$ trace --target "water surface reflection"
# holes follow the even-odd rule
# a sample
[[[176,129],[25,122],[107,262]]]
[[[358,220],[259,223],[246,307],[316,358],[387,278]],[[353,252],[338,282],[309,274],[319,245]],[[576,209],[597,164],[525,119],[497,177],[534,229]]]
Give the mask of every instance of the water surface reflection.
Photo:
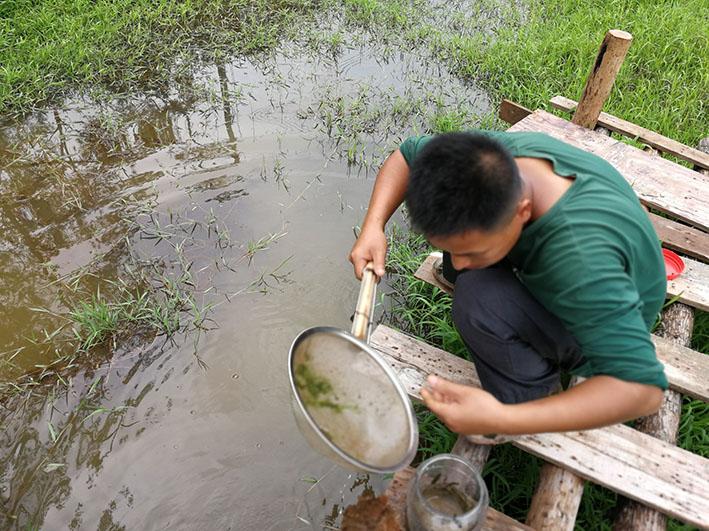
[[[421,51],[387,54],[361,37],[332,55],[290,45],[274,56],[214,64],[195,72],[193,87],[161,96],[145,96],[99,105],[81,98],[0,128],[0,269],[0,324],[1,378],[14,377],[48,361],[49,352],[27,340],[62,325],[61,317],[31,308],[63,312],[71,302],[60,281],[84,267],[98,278],[115,279],[125,270],[129,249],[141,260],[159,260],[168,270],[176,268],[176,246],[194,276],[196,304],[210,308],[210,332],[179,335],[167,343],[162,335],[123,339],[97,367],[70,372],[68,387],[52,396],[17,396],[3,403],[0,415],[0,527],[14,529],[295,529],[305,524],[298,518],[310,477],[320,477],[332,467],[308,449],[291,420],[285,361],[291,340],[302,328],[327,324],[347,328],[358,288],[345,257],[353,240],[352,228],[362,220],[377,163],[408,134],[426,129],[441,110],[453,105],[472,123],[487,110],[487,99],[473,87],[461,84],[432,62],[421,61]]]

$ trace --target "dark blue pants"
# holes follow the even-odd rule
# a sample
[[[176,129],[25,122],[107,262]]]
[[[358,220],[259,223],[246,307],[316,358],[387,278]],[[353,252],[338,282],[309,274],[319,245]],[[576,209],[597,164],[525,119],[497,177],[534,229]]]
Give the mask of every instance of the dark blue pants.
[[[470,352],[483,388],[505,403],[519,403],[548,395],[560,388],[560,373],[581,365],[585,361],[578,344],[559,319],[546,310],[530,293],[519,280],[506,260],[486,269],[457,271],[453,269],[448,254],[444,253],[443,275],[455,284],[453,306],[453,321]]]

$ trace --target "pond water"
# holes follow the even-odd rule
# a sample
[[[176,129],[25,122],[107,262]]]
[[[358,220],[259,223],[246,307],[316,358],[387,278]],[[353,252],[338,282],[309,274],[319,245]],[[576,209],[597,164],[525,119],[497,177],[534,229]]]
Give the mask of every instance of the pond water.
[[[348,330],[358,288],[346,258],[365,210],[378,164],[401,140],[454,109],[472,124],[490,108],[482,91],[462,83],[428,57],[426,50],[389,48],[349,29],[344,40],[331,46],[285,45],[272,55],[198,67],[191,88],[104,103],[88,98],[69,99],[62,107],[41,111],[0,128],[1,249],[0,377],[11,380],[49,361],[46,349],[29,340],[60,326],[69,301],[63,286],[83,270],[114,281],[131,261],[153,261],[174,272],[190,267],[197,310],[208,314],[209,330],[187,329],[166,342],[164,336],[122,338],[99,354],[100,363],[70,371],[71,379],[48,397],[42,392],[7,399],[0,410],[0,529],[309,529],[308,513],[331,513],[334,526],[343,491],[354,497],[363,487],[363,479],[348,475],[310,451],[291,416],[286,367],[289,345],[300,330],[316,325],[334,325]],[[100,285],[89,275],[86,286]]]

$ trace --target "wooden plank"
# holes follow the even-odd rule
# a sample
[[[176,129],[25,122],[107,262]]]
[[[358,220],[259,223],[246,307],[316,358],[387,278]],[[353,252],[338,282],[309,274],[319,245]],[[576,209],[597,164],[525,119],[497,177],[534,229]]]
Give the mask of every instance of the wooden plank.
[[[587,479],[683,521],[701,527],[709,526],[709,481],[709,461],[701,457],[668,444],[623,425],[617,425],[597,430],[529,436],[513,444],[548,461],[569,469]]]
[[[532,113],[532,111],[510,100],[503,99],[500,105],[498,115],[500,119],[510,124],[514,124],[523,119],[527,116]]]
[[[605,102],[610,93],[612,86],[619,71],[632,41],[632,35],[622,30],[610,30],[606,33],[591,71],[586,81],[580,102],[572,120],[576,124],[592,130],[596,125],[598,117]]]
[[[538,482],[525,520],[526,524],[536,529],[553,529],[561,531],[573,531],[586,482],[584,479],[565,469],[546,462],[541,468]],[[574,375],[568,385],[577,385],[583,379]]]
[[[637,140],[658,150],[672,155],[703,168],[709,169],[709,155],[697,149],[688,146],[648,129],[601,111],[598,121],[598,124],[612,131]],[[572,113],[578,105],[576,101],[560,96],[554,96],[550,101],[554,108]]]
[[[410,396],[420,402],[419,390],[423,387],[426,375],[434,373],[456,383],[477,387],[481,386],[474,367],[471,362],[425,343],[405,334],[393,330],[383,325],[379,325],[375,330],[370,339],[372,345],[387,356],[387,361],[396,372],[401,382]],[[422,371],[423,367],[429,370]]]
[[[385,493],[389,500],[391,506],[397,514],[397,519],[401,522],[406,522],[406,496],[409,484],[415,474],[416,470],[410,466],[396,473]],[[519,531],[532,531],[532,528],[527,526],[492,508],[488,508],[485,521],[481,528],[484,531],[502,531],[506,530]]]
[[[666,375],[670,384],[670,388],[696,399],[705,401],[709,401],[709,356],[686,347],[680,346],[665,338],[660,337],[653,334],[652,339],[656,349],[657,358],[663,363]]]
[[[454,454],[463,457],[472,465],[474,469],[481,474],[488,459],[493,445],[481,445],[473,443],[465,435],[459,435],[451,451]]]
[[[617,425],[600,429],[578,432],[554,433],[522,436],[512,444],[583,477],[692,525],[709,526],[709,460],[658,440],[624,425]],[[420,386],[428,374],[435,373],[458,382],[470,384],[477,380],[473,364],[380,324],[372,336],[371,344],[385,356],[398,373],[400,366],[407,371],[401,376],[412,398],[419,399]],[[419,382],[419,387],[412,387],[413,382]]]
[[[665,372],[672,389],[697,399],[705,401],[709,400],[709,356],[676,344],[667,339],[652,335],[652,339],[655,345],[657,357],[665,365]],[[414,275],[417,278],[436,286],[446,292],[451,293],[449,289],[438,282],[433,275],[433,265],[440,253],[434,251],[424,261]],[[456,367],[456,371],[464,371],[463,367],[459,363]]]
[[[439,251],[434,251],[427,256],[414,274],[414,277],[418,279],[426,282],[436,287],[449,294],[453,294],[453,290],[439,282],[433,274],[434,266],[435,262],[442,257],[442,253]]]
[[[709,234],[692,227],[665,218],[652,213],[648,214],[657,234],[659,239],[663,242],[663,246],[675,251],[689,256],[704,262],[709,261]]]
[[[709,311],[709,265],[686,257],[683,260],[685,264],[685,270],[678,278],[667,282],[667,292],[668,298],[673,297],[679,297],[679,301],[685,304],[702,310]]]
[[[508,131],[534,131],[548,134],[574,146],[597,155],[611,163],[629,182],[638,196],[646,205],[667,213],[705,231],[709,229],[709,180],[699,173],[665,159],[651,156],[637,148],[578,126],[544,111],[538,110],[512,126]]]

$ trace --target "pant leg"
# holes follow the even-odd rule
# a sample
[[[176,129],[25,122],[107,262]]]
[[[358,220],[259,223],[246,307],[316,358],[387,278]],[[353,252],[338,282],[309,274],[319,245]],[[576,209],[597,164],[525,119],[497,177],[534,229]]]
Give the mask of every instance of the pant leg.
[[[442,254],[442,263],[441,274],[446,280],[452,284],[455,284],[457,277],[460,272],[453,267],[451,257],[449,252],[443,251]]]
[[[569,370],[584,361],[577,343],[558,318],[547,311],[529,292],[518,279],[507,261],[485,269],[460,271],[456,279],[453,306],[453,320],[471,354],[483,387],[504,403],[518,403],[545,396],[558,389],[560,385],[560,370]]]

